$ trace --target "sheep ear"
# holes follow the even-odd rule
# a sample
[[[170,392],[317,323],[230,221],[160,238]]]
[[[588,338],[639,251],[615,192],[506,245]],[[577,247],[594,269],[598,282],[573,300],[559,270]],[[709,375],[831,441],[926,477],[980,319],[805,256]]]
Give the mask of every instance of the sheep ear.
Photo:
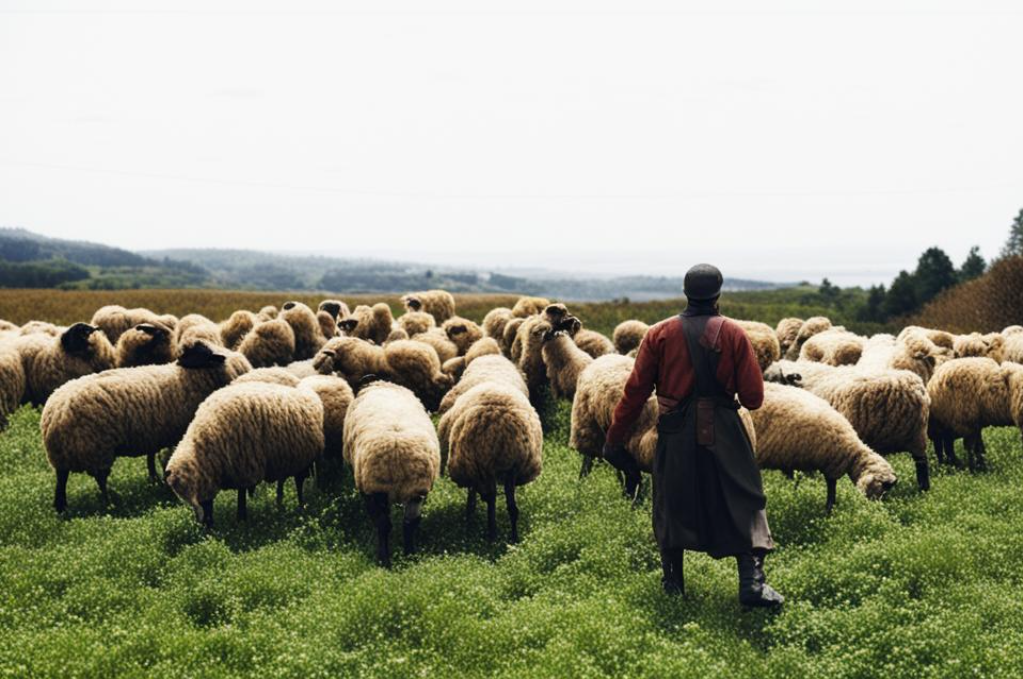
[[[365,387],[375,382],[383,380],[378,375],[372,374],[367,374],[358,380],[355,385],[355,391],[359,391]]]
[[[343,330],[347,332],[353,331],[358,325],[358,319],[352,318],[347,318],[338,322],[338,326]]]
[[[787,384],[791,386],[800,386],[802,379],[801,374],[796,373],[792,373],[784,376],[784,379]]]
[[[67,353],[80,353],[88,349],[89,345],[89,337],[99,329],[88,324],[79,322],[74,324],[62,333],[60,339],[62,347]]]
[[[161,329],[154,325],[147,323],[142,323],[135,326],[135,329],[140,331],[150,336],[155,336],[159,333]]]
[[[936,358],[932,355],[926,355],[923,360],[932,368],[935,366],[936,362]]]
[[[226,360],[226,355],[215,351],[205,342],[200,341],[190,345],[185,348],[177,362],[179,366],[189,369],[199,369],[216,367],[224,364]]]
[[[295,307],[297,303],[293,301],[289,301],[285,303],[282,307],[284,310],[288,310],[293,308]]]
[[[335,302],[324,302],[320,304],[320,309],[326,311],[336,320],[338,316],[340,311],[340,305]]]

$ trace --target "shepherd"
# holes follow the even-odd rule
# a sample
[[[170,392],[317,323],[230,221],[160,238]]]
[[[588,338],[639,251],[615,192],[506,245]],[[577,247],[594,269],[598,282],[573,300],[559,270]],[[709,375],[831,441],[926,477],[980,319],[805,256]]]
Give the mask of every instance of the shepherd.
[[[629,477],[639,474],[635,461],[622,445],[655,387],[659,406],[658,441],[653,468],[653,525],[661,556],[663,590],[672,596],[684,593],[683,560],[684,550],[704,552],[715,558],[736,557],[738,569],[740,604],[749,607],[779,607],[785,599],[766,582],[763,559],[774,547],[766,516],[766,500],[750,440],[738,413],[740,405],[750,410],[760,407],[764,396],[763,377],[752,346],[741,327],[720,314],[718,303],[724,277],[713,265],[699,264],[688,270],[683,283],[688,305],[682,314],[652,326],[642,343],[633,369],[606,436],[603,457]]]

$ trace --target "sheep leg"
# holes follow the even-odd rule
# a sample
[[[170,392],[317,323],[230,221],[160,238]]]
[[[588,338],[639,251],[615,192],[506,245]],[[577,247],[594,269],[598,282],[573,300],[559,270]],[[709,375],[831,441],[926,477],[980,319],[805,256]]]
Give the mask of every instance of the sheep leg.
[[[284,479],[277,480],[276,498],[276,502],[278,507],[283,506],[284,492]]]
[[[197,520],[203,525],[205,529],[210,530],[213,528],[213,499],[209,499],[201,503],[195,510]]]
[[[247,521],[247,510],[246,497],[247,489],[243,488],[239,488],[237,492],[237,519],[240,521]]]
[[[421,520],[421,515],[422,505],[425,498],[419,497],[409,501],[405,504],[403,522],[403,548],[406,555],[414,554],[416,550],[415,541],[416,534]]]
[[[518,522],[519,512],[516,501],[515,494],[515,482],[513,477],[509,477],[505,482],[505,493],[508,515],[509,513],[511,530],[510,537],[510,542],[515,545],[519,540],[518,531]]]
[[[488,539],[492,541],[496,540],[497,535],[496,520],[496,489],[488,491],[486,494],[481,494],[483,499],[487,504],[487,521]]]
[[[976,434],[975,451],[976,460],[975,464],[977,471],[984,471],[987,469],[986,454],[986,445],[983,438],[982,429]]]
[[[56,472],[56,482],[54,504],[54,508],[58,513],[62,513],[67,508],[67,497],[66,492],[69,475],[69,470],[58,470]]]
[[[939,464],[944,464],[948,461],[944,452],[944,442],[942,436],[933,436],[931,440],[937,460]]]
[[[160,480],[156,468],[155,453],[149,453],[147,456],[147,467],[149,479],[149,483],[158,484]]]
[[[466,519],[469,520],[475,514],[477,502],[477,491],[473,488],[469,488],[466,506]]]
[[[386,493],[364,494],[365,505],[369,516],[377,530],[377,560],[380,565],[386,568],[390,568],[391,562],[389,544],[389,535],[391,530],[390,509],[390,504]]]
[[[308,474],[308,471],[297,475],[294,478],[298,501],[298,505],[300,508],[304,507],[304,483]]]
[[[830,515],[834,506],[836,501],[837,479],[833,478],[826,478],[827,486],[826,514]]]
[[[99,488],[101,500],[104,506],[109,505],[109,496],[107,486],[107,482],[111,469],[97,471],[94,475],[98,488]]]
[[[914,455],[916,471],[916,477],[919,490],[926,491],[930,489],[929,470],[929,463],[925,450],[921,455]]]
[[[593,466],[594,458],[588,455],[583,455],[582,464],[579,477],[581,479],[587,477],[591,471]]]
[[[958,459],[955,453],[955,437],[951,435],[947,435],[942,437],[944,447],[948,463],[959,469],[964,467],[963,463]],[[964,448],[965,446],[965,438],[964,440]]]

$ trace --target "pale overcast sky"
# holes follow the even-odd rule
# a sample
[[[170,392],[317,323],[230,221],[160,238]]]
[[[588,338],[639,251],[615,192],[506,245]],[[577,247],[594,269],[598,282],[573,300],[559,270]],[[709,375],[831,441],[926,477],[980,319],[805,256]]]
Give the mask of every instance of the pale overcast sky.
[[[730,275],[778,280],[830,277],[842,283],[887,281],[929,245],[940,245],[959,263],[972,243],[995,255],[1023,201],[1023,104],[1020,3],[969,2],[479,2],[53,2],[0,0],[0,224],[131,248],[226,247],[309,251],[494,266],[536,266],[615,273],[679,273],[696,260],[714,260]]]

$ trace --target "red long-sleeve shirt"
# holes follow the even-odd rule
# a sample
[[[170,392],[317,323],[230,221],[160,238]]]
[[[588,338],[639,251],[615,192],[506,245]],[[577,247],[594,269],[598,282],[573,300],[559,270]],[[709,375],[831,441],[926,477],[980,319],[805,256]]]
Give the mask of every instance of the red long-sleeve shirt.
[[[622,445],[655,386],[662,414],[691,393],[695,386],[695,377],[681,320],[677,316],[654,325],[648,332],[641,345],[633,370],[614,413],[612,424],[606,435],[607,444]],[[716,378],[729,395],[738,394],[741,405],[751,410],[761,407],[764,392],[763,379],[752,345],[740,326],[727,318],[721,326],[717,346],[721,349]]]

